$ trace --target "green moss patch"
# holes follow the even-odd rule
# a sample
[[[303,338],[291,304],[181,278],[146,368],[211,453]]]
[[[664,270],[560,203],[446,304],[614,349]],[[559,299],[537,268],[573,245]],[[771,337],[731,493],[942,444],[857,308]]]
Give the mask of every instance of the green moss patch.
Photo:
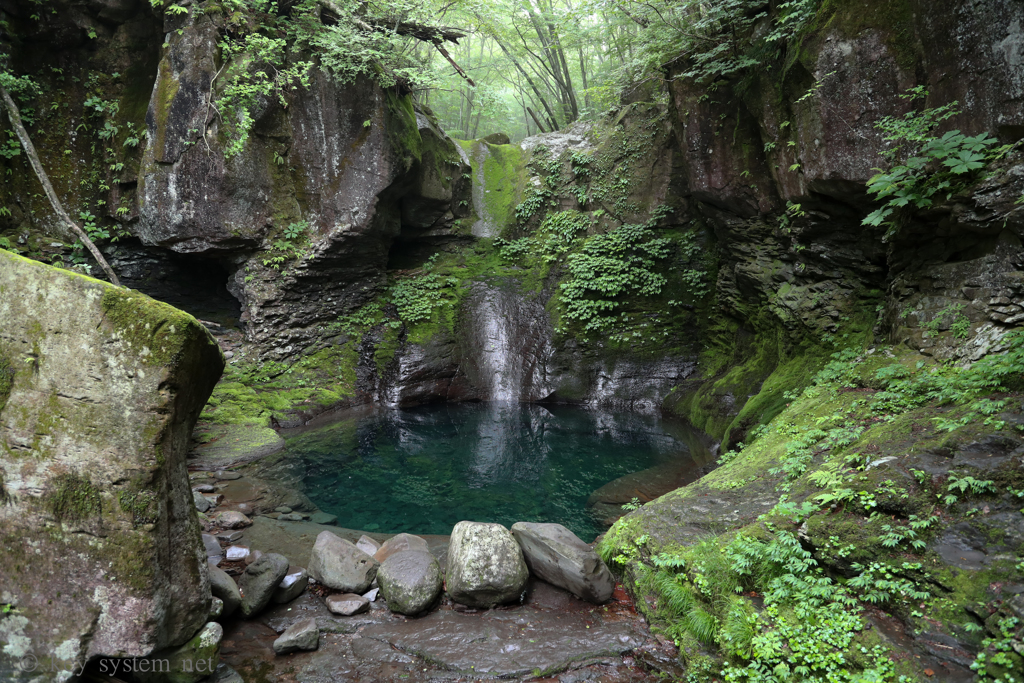
[[[66,473],[53,478],[50,491],[45,495],[45,503],[48,510],[58,522],[79,522],[89,520],[99,519],[102,511],[101,497],[99,489],[86,479],[74,474]]]
[[[710,675],[734,679],[740,669],[780,671],[802,661],[807,676],[821,666],[834,672],[838,680],[854,680],[861,672],[882,680],[924,676],[922,661],[897,657],[890,642],[865,628],[871,619],[888,619],[909,633],[939,633],[984,650],[976,662],[994,672],[1020,667],[1021,660],[1004,646],[1023,635],[1019,623],[1012,621],[1000,587],[1024,581],[1024,565],[1005,551],[1020,553],[1008,516],[1019,515],[1024,477],[1002,452],[1019,447],[1020,434],[1008,425],[1022,423],[1019,394],[1010,394],[999,378],[1014,383],[1024,362],[1024,340],[1010,337],[1006,353],[966,368],[941,364],[901,347],[834,353],[814,375],[787,392],[781,411],[764,426],[750,431],[748,445],[722,456],[720,467],[693,484],[664,496],[619,519],[598,546],[603,557],[621,570],[654,628],[674,638],[687,659],[709,649],[714,656],[702,665]],[[943,556],[944,535],[952,532],[986,547],[983,561]],[[764,598],[765,608],[744,624],[734,590]],[[817,654],[810,660],[800,653],[814,642]],[[769,642],[779,643],[785,662],[780,660]]]
[[[316,413],[341,404],[355,395],[356,379],[355,368],[359,359],[354,343],[332,344],[304,356],[289,364],[272,362],[254,363],[241,362],[227,365],[222,381],[216,386],[200,418],[197,434],[203,434],[204,425],[251,425],[257,427],[269,427],[272,419],[286,420],[296,413]]]
[[[488,152],[483,163],[483,176],[485,189],[484,198],[486,209],[499,229],[514,223],[515,211],[525,180],[524,176],[525,160],[521,148],[517,145],[491,145],[487,143],[478,143],[487,145]]]
[[[914,8],[909,0],[871,0],[855,5],[838,0],[823,0],[811,29],[817,28],[820,33],[834,30],[846,38],[852,38],[869,29],[877,30],[893,52],[898,65],[905,70],[912,70],[922,54],[914,30]]]
[[[15,377],[15,370],[10,361],[1,351],[0,353],[0,412],[1,414],[13,389]]]
[[[185,346],[186,339],[197,337],[207,337],[208,333],[192,316],[169,305],[132,290],[107,288],[104,292],[101,304],[104,315],[115,331],[149,366],[168,366]]]

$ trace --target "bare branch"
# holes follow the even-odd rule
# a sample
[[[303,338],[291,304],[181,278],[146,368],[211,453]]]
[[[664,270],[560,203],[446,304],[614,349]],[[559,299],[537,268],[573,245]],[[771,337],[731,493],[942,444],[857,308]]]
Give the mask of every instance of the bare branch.
[[[435,43],[442,42],[449,42],[456,43],[468,34],[464,31],[453,27],[431,26],[413,22],[376,18],[359,18],[343,10],[332,0],[318,0],[321,7],[339,19],[349,18],[360,28],[367,31],[375,30],[392,32],[405,36],[409,36],[425,42]]]
[[[440,42],[436,42],[435,45],[436,49],[444,56],[458,73],[463,78],[472,86],[477,86],[473,80],[455,61]]]
[[[6,89],[0,86],[0,94],[7,108],[9,117],[21,144],[55,212],[72,230],[86,247],[114,285],[120,286],[118,278],[96,246],[84,231],[67,214],[59,200],[40,161],[30,137],[24,127],[21,118],[19,109]]]

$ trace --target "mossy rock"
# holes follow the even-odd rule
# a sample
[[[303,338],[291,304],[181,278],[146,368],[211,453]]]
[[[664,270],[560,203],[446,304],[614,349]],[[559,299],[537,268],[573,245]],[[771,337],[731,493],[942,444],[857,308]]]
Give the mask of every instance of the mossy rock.
[[[199,440],[190,456],[188,464],[190,468],[204,470],[219,470],[250,462],[275,453],[284,448],[286,442],[271,428],[246,425],[209,425],[197,431]]]
[[[0,251],[0,319],[5,320],[0,350],[3,405],[0,415],[0,468],[6,513],[0,524],[0,536],[7,555],[0,574],[6,596],[28,620],[25,636],[33,653],[60,652],[65,666],[82,664],[92,656],[141,656],[186,641],[202,626],[210,604],[202,546],[185,469],[185,458],[192,427],[223,368],[223,358],[215,341],[194,318],[170,306],[125,289]]]

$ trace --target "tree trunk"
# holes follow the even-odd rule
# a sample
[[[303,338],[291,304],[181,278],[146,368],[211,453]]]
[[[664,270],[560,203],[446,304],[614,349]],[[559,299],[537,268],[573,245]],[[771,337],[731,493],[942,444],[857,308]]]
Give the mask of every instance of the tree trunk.
[[[526,109],[529,114],[533,119],[538,128],[539,132],[542,133],[548,132],[544,128],[541,122],[534,111],[530,107],[526,107]]]
[[[527,81],[534,93],[538,101],[544,108],[552,125],[552,130],[557,130],[558,126],[554,124],[555,118],[549,105],[540,92],[533,80],[530,76],[510,51],[501,41],[496,39],[496,41],[503,52]]]

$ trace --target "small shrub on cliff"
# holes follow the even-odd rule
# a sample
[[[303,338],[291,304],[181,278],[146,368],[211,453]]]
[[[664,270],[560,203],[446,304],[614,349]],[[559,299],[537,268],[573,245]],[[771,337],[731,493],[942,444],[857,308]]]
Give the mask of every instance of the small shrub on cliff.
[[[413,324],[429,320],[435,308],[448,303],[444,290],[458,285],[458,280],[454,278],[443,278],[435,273],[428,273],[418,277],[399,280],[389,289],[388,296],[390,300],[396,307],[401,320],[407,324]]]
[[[650,225],[623,225],[607,233],[588,238],[580,251],[569,256],[566,265],[570,277],[561,286],[561,295],[566,317],[582,324],[585,332],[610,330],[617,319],[613,314],[620,303],[614,299],[622,295],[636,295],[647,296],[659,294],[667,281],[666,277],[654,270],[657,261],[669,256],[669,240],[655,237]]]
[[[965,136],[958,130],[949,131],[940,137],[931,134],[942,122],[958,114],[956,101],[942,106],[910,111],[902,117],[885,116],[875,126],[884,133],[884,140],[893,144],[883,155],[890,164],[887,170],[881,170],[867,182],[868,193],[885,202],[882,207],[870,213],[863,221],[864,225],[887,226],[886,239],[893,238],[910,211],[931,207],[936,196],[949,198],[975,178],[979,171],[1007,148],[1001,148],[994,153],[990,149],[997,141],[983,132],[976,136]],[[919,86],[900,96],[911,101],[927,98],[928,91]]]

